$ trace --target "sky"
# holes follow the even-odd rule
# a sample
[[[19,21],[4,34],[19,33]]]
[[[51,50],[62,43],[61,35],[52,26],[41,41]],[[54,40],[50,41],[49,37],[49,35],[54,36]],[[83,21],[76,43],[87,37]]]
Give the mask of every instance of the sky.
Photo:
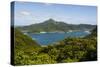
[[[77,5],[65,4],[61,4],[45,3],[41,3],[25,2],[15,2],[14,9],[14,22],[15,26],[22,26],[38,23],[40,23],[47,20],[51,18],[57,21],[62,21],[69,24],[89,24],[96,25],[97,23],[97,7],[95,6],[89,6]]]

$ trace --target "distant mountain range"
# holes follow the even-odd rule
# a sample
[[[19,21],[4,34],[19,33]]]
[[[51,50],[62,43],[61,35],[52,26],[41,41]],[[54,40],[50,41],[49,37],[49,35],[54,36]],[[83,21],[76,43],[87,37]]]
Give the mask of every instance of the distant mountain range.
[[[62,32],[75,31],[81,31],[79,30],[84,31],[89,31],[93,30],[96,26],[97,25],[85,24],[76,24],[78,25],[74,24],[68,24],[64,22],[58,21],[56,21],[52,19],[49,19],[45,21],[44,22],[30,25],[26,26],[22,26],[18,27],[17,28],[24,32],[30,32],[34,33],[45,32]]]

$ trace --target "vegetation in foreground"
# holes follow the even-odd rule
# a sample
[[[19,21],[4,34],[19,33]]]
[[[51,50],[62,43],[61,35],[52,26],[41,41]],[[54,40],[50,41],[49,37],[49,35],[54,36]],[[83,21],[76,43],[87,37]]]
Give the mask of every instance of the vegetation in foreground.
[[[25,35],[18,30],[15,29],[15,51],[14,49],[15,53],[14,60],[14,65],[22,65],[37,64],[46,64],[61,63],[76,62],[89,61],[93,61],[97,60],[97,30],[96,28],[92,31],[90,32],[93,32],[89,35],[83,38],[69,38],[65,39],[62,41],[56,44],[50,45],[46,47],[42,47],[40,46],[34,41],[29,37]]]

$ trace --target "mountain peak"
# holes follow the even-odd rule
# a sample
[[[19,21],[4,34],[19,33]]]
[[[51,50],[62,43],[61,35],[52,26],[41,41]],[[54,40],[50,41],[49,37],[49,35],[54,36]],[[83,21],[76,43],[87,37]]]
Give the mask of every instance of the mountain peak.
[[[47,19],[50,21],[54,21],[54,19],[50,18],[51,19]]]
[[[45,21],[46,22],[57,22],[53,19],[51,18]]]
[[[39,32],[44,31],[48,32],[57,31],[62,31],[66,32],[70,30],[91,30],[96,26],[90,25],[85,24],[87,25],[80,25],[68,24],[64,22],[60,21],[57,21],[51,18],[49,19],[48,19],[45,21],[41,23],[30,25],[32,26],[26,26],[21,28],[21,29],[26,30],[28,30],[30,32]]]

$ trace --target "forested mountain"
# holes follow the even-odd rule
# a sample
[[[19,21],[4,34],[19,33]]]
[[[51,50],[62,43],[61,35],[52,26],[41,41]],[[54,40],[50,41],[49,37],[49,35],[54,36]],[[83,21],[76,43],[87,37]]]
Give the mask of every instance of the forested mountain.
[[[32,33],[37,32],[66,32],[70,30],[86,30],[87,31],[88,30],[89,31],[96,27],[96,25],[84,24],[77,24],[79,25],[72,24],[68,24],[64,22],[56,21],[52,19],[49,19],[41,23],[34,24],[27,26],[18,27],[20,30],[30,32],[34,32]]]

